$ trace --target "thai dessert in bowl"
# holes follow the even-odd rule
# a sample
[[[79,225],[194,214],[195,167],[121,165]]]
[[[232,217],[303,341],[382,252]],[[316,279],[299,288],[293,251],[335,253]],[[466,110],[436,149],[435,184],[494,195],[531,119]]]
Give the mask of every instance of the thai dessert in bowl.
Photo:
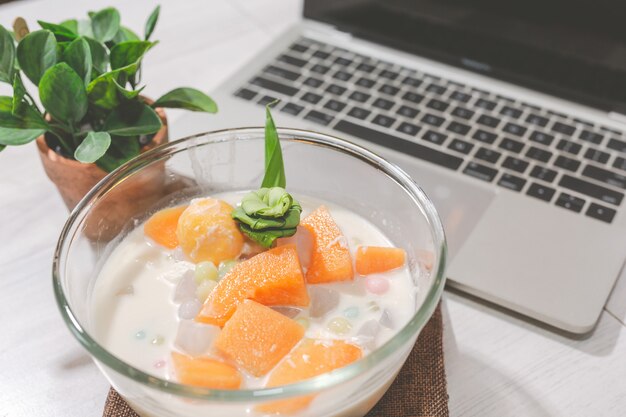
[[[440,298],[444,280],[445,240],[440,220],[428,198],[403,171],[366,150],[345,141],[312,132],[275,128],[268,106],[266,129],[231,129],[192,137],[153,150],[130,162],[104,179],[75,209],[62,233],[54,261],[54,288],[65,321],[116,390],[141,416],[363,416],[373,407],[393,381]],[[124,228],[116,231],[114,240],[98,207],[128,188],[124,186],[155,166],[169,174],[193,179],[154,201],[138,200]],[[95,224],[103,230],[101,239],[85,232]]]

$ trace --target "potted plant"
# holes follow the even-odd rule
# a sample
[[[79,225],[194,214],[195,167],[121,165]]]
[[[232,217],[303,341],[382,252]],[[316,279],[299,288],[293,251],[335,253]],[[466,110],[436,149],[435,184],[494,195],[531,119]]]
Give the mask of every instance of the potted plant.
[[[162,108],[176,108],[213,113],[217,112],[217,106],[211,98],[196,89],[188,88],[176,88],[153,101],[141,95],[142,58],[158,42],[150,40],[160,12],[158,6],[147,19],[143,39],[120,23],[120,14],[115,8],[108,8],[88,14],[90,18],[82,20],[67,20],[58,24],[38,20],[41,30],[30,32],[22,19],[16,20],[13,34],[0,25],[0,82],[12,84],[13,96],[0,96],[0,151],[8,145],[21,145],[36,140],[45,171],[58,188],[67,206],[72,209],[86,192],[109,172],[144,151],[167,141],[167,122]],[[158,174],[147,180],[154,183],[143,192],[153,192],[161,186]],[[39,100],[30,95],[24,84],[27,79],[37,88]]]

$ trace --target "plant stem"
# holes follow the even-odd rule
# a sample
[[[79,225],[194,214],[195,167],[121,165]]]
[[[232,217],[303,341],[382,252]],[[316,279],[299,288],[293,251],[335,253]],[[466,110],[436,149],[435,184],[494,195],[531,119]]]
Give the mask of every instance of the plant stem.
[[[64,138],[62,134],[52,129],[48,131],[56,136],[59,141],[61,145],[70,156],[73,157],[73,153],[72,149],[67,143]]]

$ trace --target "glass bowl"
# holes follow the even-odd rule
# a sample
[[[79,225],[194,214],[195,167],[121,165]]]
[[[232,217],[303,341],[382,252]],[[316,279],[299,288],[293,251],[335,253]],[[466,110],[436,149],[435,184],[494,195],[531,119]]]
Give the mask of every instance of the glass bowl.
[[[228,191],[241,191],[259,188],[264,170],[264,132],[262,128],[243,128],[196,135],[161,146],[130,161],[106,177],[89,192],[72,212],[61,234],[54,257],[53,280],[56,298],[64,320],[74,336],[85,348],[111,384],[141,416],[202,416],[223,417],[256,416],[255,406],[265,402],[314,394],[315,400],[297,416],[363,416],[373,407],[393,381],[409,354],[421,330],[436,308],[443,289],[446,245],[442,224],[433,205],[424,193],[404,171],[364,148],[331,136],[296,129],[279,129],[285,164],[288,190],[296,195],[304,195],[345,207],[367,219],[384,232],[394,245],[406,249],[411,278],[416,288],[415,313],[402,329],[383,345],[353,364],[302,382],[272,388],[240,390],[218,390],[187,386],[151,375],[116,357],[98,342],[92,327],[90,309],[94,284],[103,263],[119,241],[157,209],[181,203],[192,198]]]

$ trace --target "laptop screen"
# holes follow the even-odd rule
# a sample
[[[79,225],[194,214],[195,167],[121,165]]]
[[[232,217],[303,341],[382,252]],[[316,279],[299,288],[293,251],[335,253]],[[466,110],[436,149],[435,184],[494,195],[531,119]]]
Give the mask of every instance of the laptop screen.
[[[420,55],[435,59],[603,109],[626,113],[626,15],[622,0],[371,0],[307,0],[305,4],[305,17],[327,23],[356,36]]]

